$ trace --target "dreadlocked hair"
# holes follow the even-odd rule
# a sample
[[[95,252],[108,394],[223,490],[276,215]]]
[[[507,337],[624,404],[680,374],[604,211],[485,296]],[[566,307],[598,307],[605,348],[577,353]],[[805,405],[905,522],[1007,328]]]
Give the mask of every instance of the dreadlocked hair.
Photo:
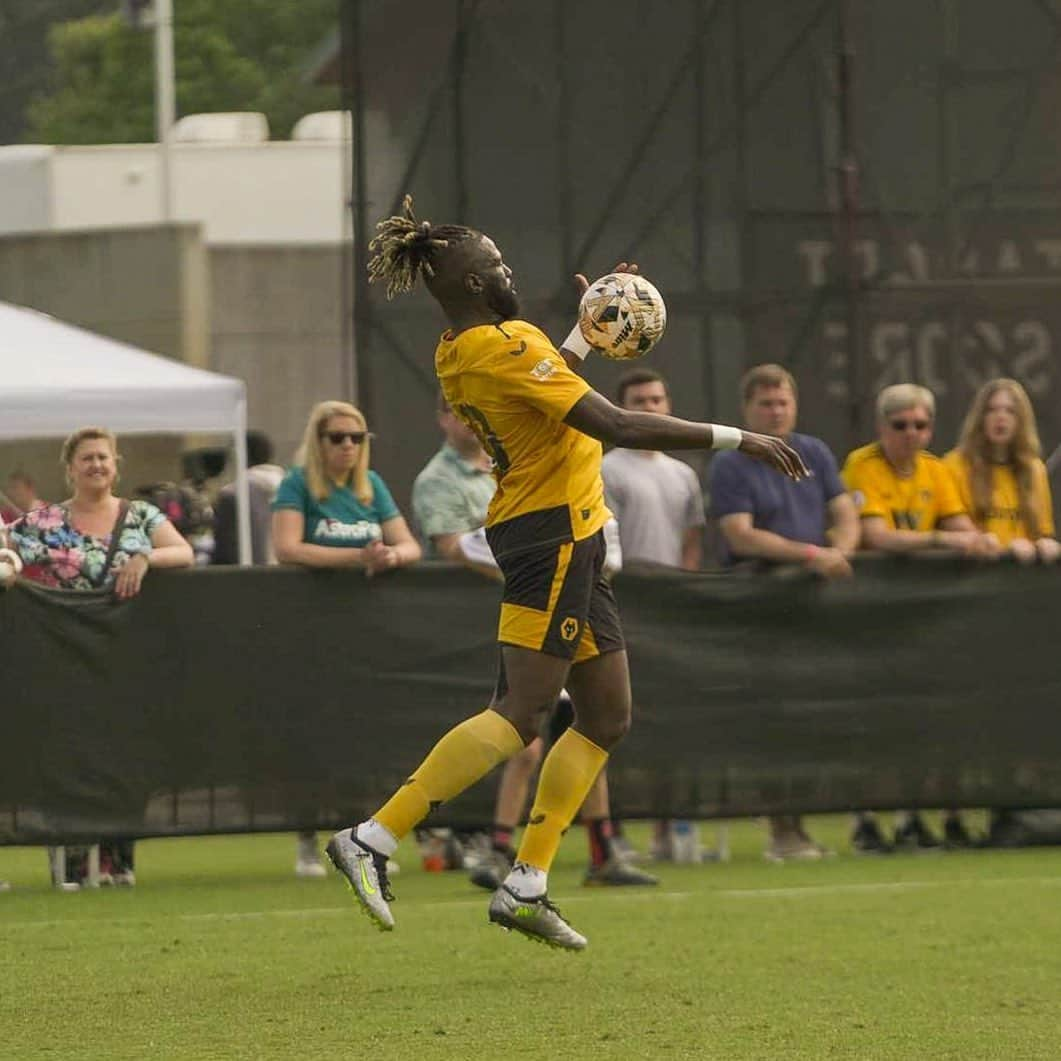
[[[387,298],[411,290],[419,275],[427,279],[435,275],[434,263],[439,253],[452,244],[461,242],[477,234],[473,229],[459,225],[431,225],[428,221],[417,222],[413,212],[413,199],[407,194],[403,200],[401,213],[382,220],[376,225],[377,233],[368,246],[372,256],[368,264],[369,282],[385,281]]]

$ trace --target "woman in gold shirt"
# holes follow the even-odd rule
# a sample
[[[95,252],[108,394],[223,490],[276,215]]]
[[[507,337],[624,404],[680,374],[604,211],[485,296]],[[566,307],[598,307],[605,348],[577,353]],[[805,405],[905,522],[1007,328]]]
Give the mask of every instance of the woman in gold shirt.
[[[995,537],[1002,548],[1024,563],[1057,561],[1061,547],[1056,539],[1048,474],[1040,455],[1040,443],[1033,409],[1024,388],[1013,379],[999,378],[986,383],[977,393],[963,425],[958,446],[943,458],[953,476],[966,511],[979,529]]]

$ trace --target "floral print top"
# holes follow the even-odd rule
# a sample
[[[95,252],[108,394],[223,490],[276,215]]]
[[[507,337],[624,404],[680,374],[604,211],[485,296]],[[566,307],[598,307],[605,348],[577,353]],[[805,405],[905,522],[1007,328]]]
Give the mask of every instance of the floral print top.
[[[63,504],[48,505],[28,512],[6,528],[10,546],[18,552],[24,564],[22,577],[47,587],[70,590],[87,590],[111,587],[118,570],[134,555],[151,552],[151,535],[166,519],[158,507],[143,500],[130,501],[113,561],[104,580],[101,575],[110,545],[111,535],[97,537],[83,533],[73,526],[69,512]]]

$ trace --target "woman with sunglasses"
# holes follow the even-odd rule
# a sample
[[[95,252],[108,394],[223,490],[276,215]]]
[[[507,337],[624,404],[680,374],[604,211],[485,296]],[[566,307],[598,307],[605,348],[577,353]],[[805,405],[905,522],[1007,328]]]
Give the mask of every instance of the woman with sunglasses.
[[[418,562],[422,553],[382,478],[370,468],[370,438],[364,416],[356,407],[342,401],[327,401],[317,404],[311,411],[294,466],[286,473],[273,500],[272,535],[274,552],[279,562],[317,568],[363,568],[368,577]],[[306,878],[325,877],[313,829],[299,832],[295,875]]]
[[[273,546],[279,562],[317,568],[363,568],[368,577],[417,562],[422,552],[380,476],[370,469],[370,437],[363,414],[349,403],[328,400],[312,408],[295,464],[286,474],[273,501]]]
[[[976,394],[963,425],[958,446],[943,459],[956,481],[961,499],[977,528],[995,537],[1001,547],[1023,563],[1054,563],[1061,552],[1061,544],[1056,540],[1048,472],[1043,461],[1034,413],[1025,389],[1012,379],[1001,378],[987,382]]]
[[[974,526],[952,476],[941,459],[925,451],[931,439],[936,402],[930,390],[914,384],[899,384],[882,389],[876,402],[878,441],[851,452],[841,475],[860,512],[863,548],[895,553],[944,548],[982,557],[998,554],[998,540]],[[916,811],[899,814],[893,841],[897,849],[914,851],[937,848],[941,845]],[[877,854],[891,851],[872,813],[857,814],[851,843],[858,853]],[[948,811],[944,818],[944,838],[948,847],[970,847],[971,840],[957,811]]]

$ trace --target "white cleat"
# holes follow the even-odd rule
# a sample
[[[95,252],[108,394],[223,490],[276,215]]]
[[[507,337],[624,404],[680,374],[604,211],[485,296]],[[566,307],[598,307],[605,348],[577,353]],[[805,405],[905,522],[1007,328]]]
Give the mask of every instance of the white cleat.
[[[531,899],[522,898],[502,884],[494,894],[489,906],[488,915],[490,921],[507,930],[514,930],[533,940],[557,948],[575,951],[583,950],[587,945],[587,939],[572,928],[545,894]]]
[[[352,829],[348,828],[335,834],[327,844],[326,852],[335,867],[347,880],[358,899],[361,908],[382,932],[393,930],[395,922],[388,903],[393,900],[387,875],[387,857],[363,844],[354,837]]]

